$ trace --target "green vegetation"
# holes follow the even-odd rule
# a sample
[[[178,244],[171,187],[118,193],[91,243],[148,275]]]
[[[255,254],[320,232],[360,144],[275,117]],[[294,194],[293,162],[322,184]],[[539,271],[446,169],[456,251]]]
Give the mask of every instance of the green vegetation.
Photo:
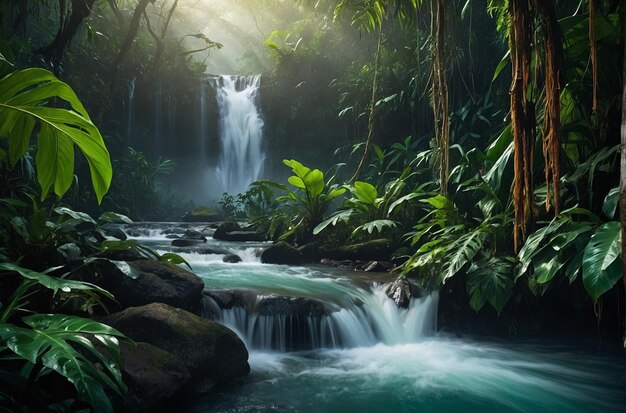
[[[441,0],[266,0],[245,2],[261,38],[243,39],[266,51],[265,57],[232,50],[243,73],[265,67],[262,90],[268,178],[255,182],[244,194],[224,194],[215,208],[195,207],[179,188],[193,179],[202,183],[215,170],[207,155],[219,151],[214,118],[200,125],[211,97],[204,96],[212,61],[229,47],[194,23],[192,6],[176,0],[21,1],[0,3],[0,385],[0,411],[74,411],[81,407],[107,412],[125,392],[119,366],[121,333],[88,317],[105,313],[112,294],[80,279],[80,272],[98,273],[98,264],[110,262],[130,278],[137,275],[132,263],[108,260],[109,253],[123,251],[178,264],[187,263],[175,254],[160,255],[130,239],[114,224],[130,224],[132,220],[179,220],[188,209],[188,221],[213,220],[219,207],[224,219],[244,220],[269,239],[324,251],[375,240],[393,247],[394,271],[431,290],[449,287],[470,306],[458,310],[517,317],[515,306],[572,296],[576,306],[603,318],[602,308],[624,310],[626,191],[618,173],[626,139],[625,34],[626,3],[615,1],[502,0],[445,2]],[[239,29],[227,23],[226,11],[207,25],[227,39]],[[50,388],[50,375],[61,376],[74,386],[71,392]],[[614,312],[621,328],[625,327],[622,313]],[[268,10],[265,23],[255,8]],[[172,178],[181,167],[183,180]],[[82,184],[88,173],[92,183]]]

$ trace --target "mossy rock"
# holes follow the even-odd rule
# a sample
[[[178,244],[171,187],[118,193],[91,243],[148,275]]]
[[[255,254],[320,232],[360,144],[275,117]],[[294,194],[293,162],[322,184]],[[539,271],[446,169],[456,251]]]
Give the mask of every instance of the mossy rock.
[[[135,341],[147,342],[168,352],[180,359],[191,375],[190,385],[193,392],[204,392],[221,383],[228,383],[249,373],[248,352],[243,342],[234,332],[219,323],[199,317],[189,312],[160,303],[154,303],[145,306],[129,308],[105,318],[105,322],[122,332]]]
[[[187,222],[215,222],[220,220],[220,214],[217,212],[205,206],[201,206],[186,212],[184,216],[182,217],[182,221]]]
[[[160,403],[173,397],[185,388],[191,376],[188,370],[179,358],[160,348],[145,342],[130,343],[121,343],[122,369],[124,381],[128,387],[128,392],[124,397],[124,408],[128,411],[145,411],[157,407]]]

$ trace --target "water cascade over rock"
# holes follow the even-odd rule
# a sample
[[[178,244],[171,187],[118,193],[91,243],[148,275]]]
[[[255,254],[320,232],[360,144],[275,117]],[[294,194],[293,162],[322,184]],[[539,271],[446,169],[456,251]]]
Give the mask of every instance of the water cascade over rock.
[[[221,146],[221,151],[216,170],[216,174],[224,192],[235,194],[246,191],[249,185],[260,177],[265,157],[262,151],[263,123],[258,105],[258,94],[260,83],[260,75],[252,76],[222,76],[212,79],[216,92],[216,96],[219,113],[219,134]]]

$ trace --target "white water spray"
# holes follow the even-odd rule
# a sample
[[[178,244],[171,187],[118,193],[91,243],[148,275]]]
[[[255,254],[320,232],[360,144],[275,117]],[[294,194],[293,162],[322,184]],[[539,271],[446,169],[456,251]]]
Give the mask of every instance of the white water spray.
[[[224,191],[233,194],[245,192],[250,184],[259,178],[262,170],[265,156],[262,152],[263,122],[257,102],[260,79],[259,75],[252,76],[221,76],[215,79],[216,95],[219,112],[219,132],[222,149],[216,170],[216,174]]]

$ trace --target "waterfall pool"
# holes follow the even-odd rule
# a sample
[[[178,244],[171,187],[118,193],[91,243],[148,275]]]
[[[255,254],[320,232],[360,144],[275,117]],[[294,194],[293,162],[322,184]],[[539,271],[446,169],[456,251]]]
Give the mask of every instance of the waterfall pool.
[[[221,254],[201,254],[190,252],[181,254],[210,289],[242,289],[255,292],[256,300],[247,308],[224,309],[216,317],[241,335],[249,350],[251,373],[242,383],[189,401],[176,411],[245,413],[254,412],[444,412],[626,412],[626,394],[623,389],[623,359],[617,354],[599,354],[587,343],[546,340],[531,342],[482,340],[455,337],[436,332],[437,294],[432,294],[413,301],[408,309],[398,309],[379,286],[367,284],[352,272],[321,267],[293,267],[261,264],[257,256],[262,244],[224,243],[210,239],[205,246],[223,248],[242,257],[242,262],[234,264],[223,263]],[[285,338],[280,338],[294,321],[278,315],[255,313],[255,305],[272,294],[302,297],[323,303],[327,312],[313,322],[309,320],[306,332],[312,342],[309,350],[285,351]],[[158,228],[148,229],[139,238],[166,252],[168,242]],[[390,280],[384,275],[377,275],[380,281]]]

